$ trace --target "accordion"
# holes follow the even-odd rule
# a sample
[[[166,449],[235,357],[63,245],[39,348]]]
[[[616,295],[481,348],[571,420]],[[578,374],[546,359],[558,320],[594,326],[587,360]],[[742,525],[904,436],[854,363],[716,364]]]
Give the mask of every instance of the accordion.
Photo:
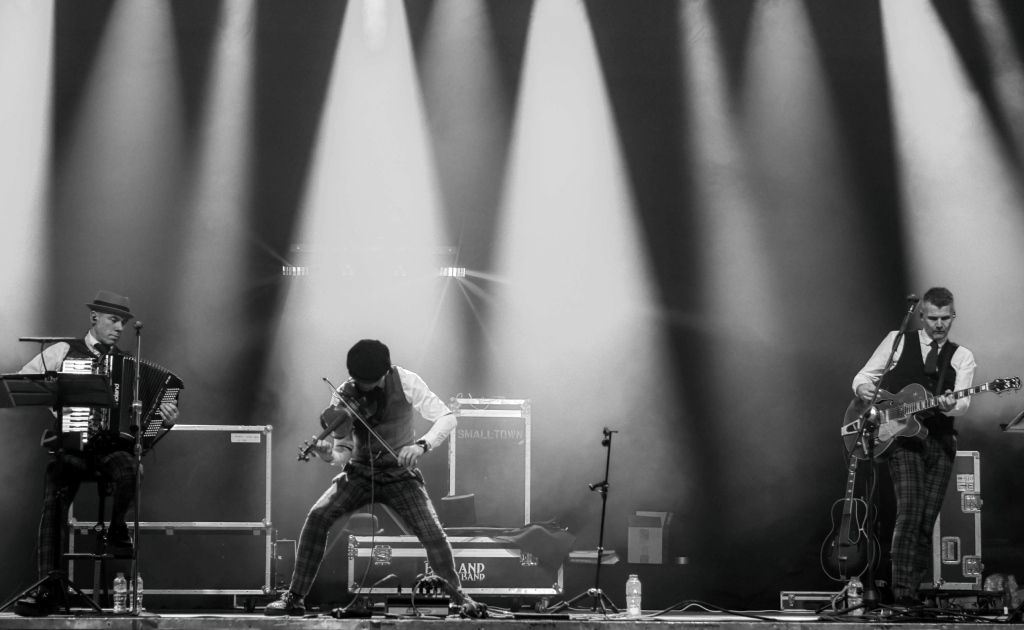
[[[164,419],[160,411],[160,404],[167,402],[177,404],[179,391],[185,387],[180,378],[158,365],[145,361],[137,362],[133,356],[120,354],[94,358],[67,359],[62,363],[61,372],[107,375],[115,404],[110,408],[64,408],[62,427],[65,437],[65,448],[90,452],[131,451],[135,442],[132,405],[136,370],[139,369],[139,399],[141,403],[140,427],[143,433],[142,445],[144,450],[153,444]]]

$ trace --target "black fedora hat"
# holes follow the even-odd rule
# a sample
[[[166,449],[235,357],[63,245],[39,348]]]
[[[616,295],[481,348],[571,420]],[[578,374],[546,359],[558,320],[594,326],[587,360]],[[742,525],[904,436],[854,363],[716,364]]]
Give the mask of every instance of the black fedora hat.
[[[133,319],[134,315],[130,312],[129,303],[129,299],[112,292],[100,290],[92,302],[85,305],[91,310],[99,312],[117,315],[121,317],[126,321]]]

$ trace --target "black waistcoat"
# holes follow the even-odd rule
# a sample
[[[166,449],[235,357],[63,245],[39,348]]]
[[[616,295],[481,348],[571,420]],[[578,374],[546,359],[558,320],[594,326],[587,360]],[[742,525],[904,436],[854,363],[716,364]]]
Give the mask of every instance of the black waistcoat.
[[[926,375],[918,331],[913,331],[905,335],[902,352],[898,362],[882,381],[880,387],[892,393],[897,393],[908,385],[915,383],[923,385],[930,395],[954,389],[957,373],[951,365],[951,357],[959,346],[948,339],[939,352],[937,359],[938,372],[933,375]],[[956,434],[953,425],[954,419],[934,410],[917,415],[922,424],[933,435]],[[943,375],[943,382],[941,388],[937,388],[939,375]]]
[[[69,346],[69,350],[64,359],[96,358],[97,356],[88,346],[84,339],[78,339],[67,342]],[[121,354],[121,350],[116,346],[112,346],[109,352],[112,356]]]
[[[375,431],[397,452],[402,447],[413,443],[415,436],[413,422],[413,408],[406,398],[397,368],[392,365],[385,379],[383,387],[376,392],[378,399],[378,410],[369,420]],[[372,439],[360,423],[356,423],[353,428],[354,445],[353,452],[353,461],[368,464],[371,457],[375,458],[374,465],[382,468],[398,466],[397,462],[376,439]]]

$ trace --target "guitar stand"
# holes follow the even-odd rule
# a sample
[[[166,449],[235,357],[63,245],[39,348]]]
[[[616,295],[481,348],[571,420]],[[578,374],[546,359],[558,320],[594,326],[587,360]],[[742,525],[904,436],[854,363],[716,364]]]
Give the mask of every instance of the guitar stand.
[[[618,609],[613,603],[603,592],[600,587],[600,577],[602,556],[604,551],[603,544],[604,529],[609,485],[610,454],[612,434],[619,432],[603,428],[604,438],[601,443],[606,449],[606,468],[604,480],[595,484],[589,484],[590,490],[599,492],[602,497],[602,512],[600,528],[598,551],[595,575],[595,586],[569,600],[561,602],[552,607],[548,612],[555,613],[572,608],[573,604],[587,597],[591,597],[593,601],[591,608],[591,612],[597,612],[599,608],[601,613],[605,615],[609,614],[608,608],[614,613],[619,613]]]

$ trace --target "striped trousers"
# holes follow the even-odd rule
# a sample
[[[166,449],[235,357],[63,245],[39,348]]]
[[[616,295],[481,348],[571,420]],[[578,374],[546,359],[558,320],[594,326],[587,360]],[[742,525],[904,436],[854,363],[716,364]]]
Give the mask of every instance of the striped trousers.
[[[889,461],[889,466],[897,501],[897,514],[891,552],[893,591],[895,597],[916,597],[920,584],[924,581],[930,581],[932,534],[950,478],[956,451],[956,437],[952,434],[935,436],[931,434],[923,440],[904,440],[896,449]]]
[[[135,458],[130,454],[123,451],[100,456],[65,453],[58,474],[58,462],[52,461],[48,464],[45,479],[43,507],[38,540],[38,569],[40,578],[44,577],[51,571],[59,569],[64,541],[67,537],[68,510],[76,495],[82,480],[94,478],[98,472],[113,486],[110,526],[124,525],[126,515],[134,501],[136,476]],[[63,501],[59,500],[58,491],[62,486],[64,490]]]
[[[329,529],[341,518],[370,503],[371,480],[373,484],[373,501],[389,506],[401,517],[425,548],[428,562],[435,572],[450,583],[449,592],[457,603],[462,603],[461,584],[455,565],[452,550],[426,492],[422,476],[418,469],[405,469],[391,468],[375,470],[372,477],[368,467],[351,462],[342,474],[338,475],[327,490],[313,506],[307,516],[299,538],[290,590],[304,597],[308,594],[324,556]]]

